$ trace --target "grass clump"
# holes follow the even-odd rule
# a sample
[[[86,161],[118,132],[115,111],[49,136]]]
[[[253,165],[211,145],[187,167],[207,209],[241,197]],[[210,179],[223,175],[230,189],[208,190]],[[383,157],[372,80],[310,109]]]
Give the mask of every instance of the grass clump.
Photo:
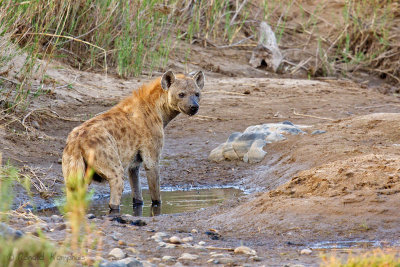
[[[365,253],[365,254],[358,256],[349,255],[347,259],[343,260],[334,256],[323,256],[322,258],[323,262],[320,266],[331,267],[400,267],[400,259],[398,255],[394,252],[386,252],[379,249],[374,251]]]

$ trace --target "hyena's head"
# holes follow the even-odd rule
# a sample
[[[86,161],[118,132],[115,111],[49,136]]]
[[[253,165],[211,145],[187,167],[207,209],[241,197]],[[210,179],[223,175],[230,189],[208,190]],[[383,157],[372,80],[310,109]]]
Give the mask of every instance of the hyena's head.
[[[172,71],[168,71],[164,73],[161,79],[161,86],[164,90],[168,91],[168,101],[171,108],[175,110],[186,114],[190,116],[195,115],[199,108],[200,95],[201,95],[200,91],[204,86],[204,80],[205,80],[203,72],[201,71],[194,72],[187,75],[180,74],[175,76]]]

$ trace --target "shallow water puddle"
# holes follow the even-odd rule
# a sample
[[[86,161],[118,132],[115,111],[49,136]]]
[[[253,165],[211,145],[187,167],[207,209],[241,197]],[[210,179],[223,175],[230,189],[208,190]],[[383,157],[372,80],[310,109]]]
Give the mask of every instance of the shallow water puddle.
[[[325,241],[316,243],[310,246],[311,249],[336,249],[357,248],[377,248],[387,246],[392,246],[396,244],[390,242],[382,241],[374,240],[376,241],[364,240],[360,240],[356,241],[350,240],[346,240],[348,241]]]
[[[132,198],[131,194],[124,194],[121,201],[120,212],[122,214],[132,214],[136,216],[143,216],[147,217],[162,214],[168,214],[188,212],[197,210],[223,202],[225,200],[237,197],[243,195],[243,191],[233,188],[210,188],[212,189],[207,189],[168,191],[161,191],[162,201],[162,205],[158,207],[152,207],[150,197],[148,190],[143,190],[144,206],[133,209],[132,204]],[[88,211],[88,213],[92,213],[96,215],[103,215],[107,214],[109,210],[108,205],[108,198],[104,198],[100,199],[92,200],[91,206]]]

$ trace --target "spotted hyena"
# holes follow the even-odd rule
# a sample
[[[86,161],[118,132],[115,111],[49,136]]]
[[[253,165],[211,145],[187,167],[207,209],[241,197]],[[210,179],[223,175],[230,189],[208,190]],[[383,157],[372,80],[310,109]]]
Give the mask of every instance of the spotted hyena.
[[[143,162],[146,172],[151,198],[154,205],[161,203],[160,190],[159,164],[164,138],[164,127],[181,112],[191,116],[196,114],[199,108],[200,92],[204,85],[204,75],[202,71],[186,75],[182,74],[174,75],[173,71],[168,71],[158,78],[134,91],[131,95],[109,110],[87,121],[72,130],[68,137],[62,160],[62,169],[67,188],[67,192],[72,189],[67,182],[72,175],[83,177],[89,162],[95,173],[95,177],[107,180],[110,186],[110,196],[109,205],[110,209],[119,209],[124,183],[124,169],[128,169],[130,183],[132,191],[134,205],[143,204],[143,200],[139,178],[139,168]]]

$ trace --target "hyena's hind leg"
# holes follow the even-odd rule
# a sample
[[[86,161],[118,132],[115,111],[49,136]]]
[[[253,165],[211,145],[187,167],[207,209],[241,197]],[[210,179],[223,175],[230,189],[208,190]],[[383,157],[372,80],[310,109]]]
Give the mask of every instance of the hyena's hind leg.
[[[130,184],[132,193],[133,205],[134,206],[143,205],[143,201],[141,185],[139,175],[139,171],[142,160],[140,156],[140,154],[138,154],[135,159],[135,160],[131,162],[128,169],[129,179]]]
[[[114,210],[118,210],[119,208],[124,186],[124,170],[122,164],[116,151],[110,150],[105,153],[104,152],[96,153],[93,162],[91,166],[97,174],[108,181],[110,186],[110,196],[109,205],[110,209]]]

